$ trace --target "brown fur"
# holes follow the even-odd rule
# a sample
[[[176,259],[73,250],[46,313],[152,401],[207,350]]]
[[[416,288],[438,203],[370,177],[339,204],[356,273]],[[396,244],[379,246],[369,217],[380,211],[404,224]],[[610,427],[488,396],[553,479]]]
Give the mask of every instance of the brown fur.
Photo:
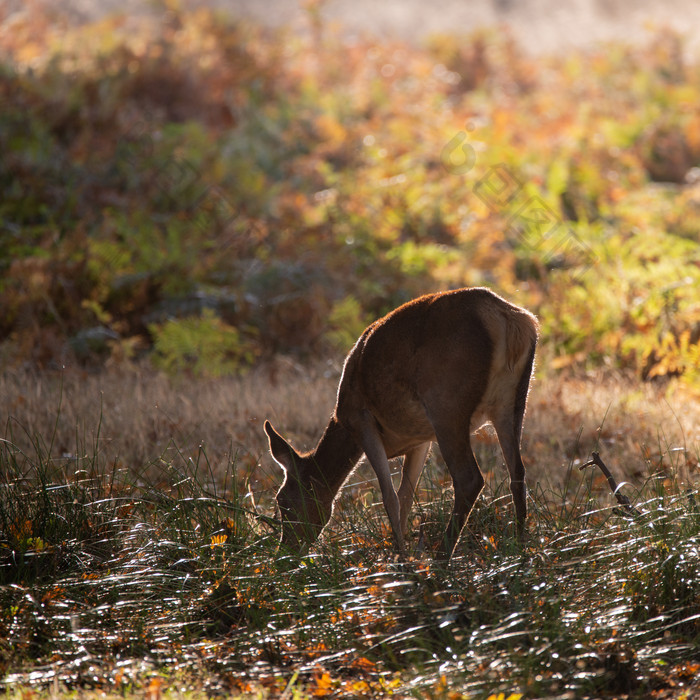
[[[455,493],[454,509],[438,555],[449,559],[474,502],[483,488],[483,478],[470,446],[470,434],[488,420],[494,425],[511,478],[511,488],[520,536],[524,533],[526,513],[525,471],[520,454],[520,438],[537,337],[537,321],[531,313],[509,303],[486,288],[472,288],[423,296],[400,307],[368,327],[348,355],[340,382],[335,411],[316,449],[301,456],[265,421],[272,455],[285,471],[285,479],[277,497],[283,524],[282,543],[300,548],[315,539],[329,520],[336,494],[364,452],[377,475],[398,551],[405,555],[404,539],[415,488],[431,443],[437,441],[452,477]],[[393,487],[388,459],[404,455],[402,482],[397,495]]]

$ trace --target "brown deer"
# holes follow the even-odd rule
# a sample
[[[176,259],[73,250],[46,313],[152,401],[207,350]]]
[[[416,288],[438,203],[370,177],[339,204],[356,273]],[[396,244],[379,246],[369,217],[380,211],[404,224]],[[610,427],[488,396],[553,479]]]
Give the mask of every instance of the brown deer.
[[[377,476],[398,552],[402,557],[406,555],[405,540],[413,495],[432,441],[438,443],[454,485],[454,508],[437,556],[449,559],[484,481],[470,444],[470,434],[489,420],[494,427],[507,465],[519,536],[524,538],[526,513],[525,471],[520,452],[520,440],[538,333],[537,320],[531,313],[508,302],[486,288],[469,288],[423,296],[403,305],[367,327],[346,358],[338,390],[336,408],[315,450],[299,454],[265,421],[272,455],[286,474],[276,498],[282,521],[282,544],[301,550],[317,539],[332,514],[334,499],[364,452]],[[402,479],[397,495],[392,482],[389,459],[404,455]]]

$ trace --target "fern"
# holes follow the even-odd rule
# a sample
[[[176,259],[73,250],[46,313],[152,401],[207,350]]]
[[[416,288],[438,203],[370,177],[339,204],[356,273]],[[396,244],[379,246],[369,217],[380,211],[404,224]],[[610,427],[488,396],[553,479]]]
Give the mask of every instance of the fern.
[[[254,360],[254,352],[251,345],[242,338],[239,331],[216,316],[212,309],[204,309],[200,316],[192,316],[180,319],[173,319],[161,324],[153,324],[148,327],[154,339],[153,363],[156,367],[171,375],[187,373],[200,377],[219,377],[242,372]]]

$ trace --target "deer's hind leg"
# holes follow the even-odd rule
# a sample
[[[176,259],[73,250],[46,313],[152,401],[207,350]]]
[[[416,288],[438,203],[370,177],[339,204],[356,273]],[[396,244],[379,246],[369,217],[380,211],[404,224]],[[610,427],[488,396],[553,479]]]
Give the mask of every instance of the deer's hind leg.
[[[522,541],[526,537],[527,493],[525,475],[525,467],[522,460],[520,449],[521,435],[534,354],[534,349],[517,383],[513,388],[512,400],[504,403],[498,412],[492,416],[491,420],[496,431],[510,476],[510,486],[516,517],[516,523],[518,538]]]
[[[443,544],[438,553],[439,558],[449,559],[452,555],[468,517],[484,485],[484,480],[473,452],[468,438],[462,443],[458,454],[450,449],[445,450],[441,444],[441,450],[449,469],[453,481],[454,491],[454,503],[452,515],[444,533]]]
[[[454,504],[452,513],[444,534],[442,545],[436,555],[444,559],[450,558],[474,504],[484,486],[484,480],[471,446],[469,425],[469,421],[457,423],[449,420],[435,423],[437,441],[452,478],[454,490]]]
[[[471,425],[474,412],[478,409],[486,389],[488,378],[485,374],[469,372],[469,367],[460,363],[454,364],[446,363],[440,379],[424,397],[426,413],[433,427],[437,442],[452,479],[454,490],[454,503],[452,513],[444,533],[442,545],[437,552],[437,556],[444,559],[450,558],[471,511],[484,485],[484,480],[471,446]],[[461,381],[455,381],[453,377],[462,377]]]
[[[518,538],[523,539],[525,532],[525,524],[527,512],[525,470],[520,451],[520,432],[518,428],[518,422],[513,415],[504,413],[492,419],[509,473],[510,479],[510,487],[515,513]]]

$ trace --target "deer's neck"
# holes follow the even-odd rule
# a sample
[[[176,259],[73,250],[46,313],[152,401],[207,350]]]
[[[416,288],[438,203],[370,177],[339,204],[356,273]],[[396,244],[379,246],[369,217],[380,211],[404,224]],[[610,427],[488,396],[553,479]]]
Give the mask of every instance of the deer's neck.
[[[362,455],[362,450],[350,433],[333,416],[316,448],[310,455],[316,470],[313,476],[318,481],[326,488],[333,499]]]

